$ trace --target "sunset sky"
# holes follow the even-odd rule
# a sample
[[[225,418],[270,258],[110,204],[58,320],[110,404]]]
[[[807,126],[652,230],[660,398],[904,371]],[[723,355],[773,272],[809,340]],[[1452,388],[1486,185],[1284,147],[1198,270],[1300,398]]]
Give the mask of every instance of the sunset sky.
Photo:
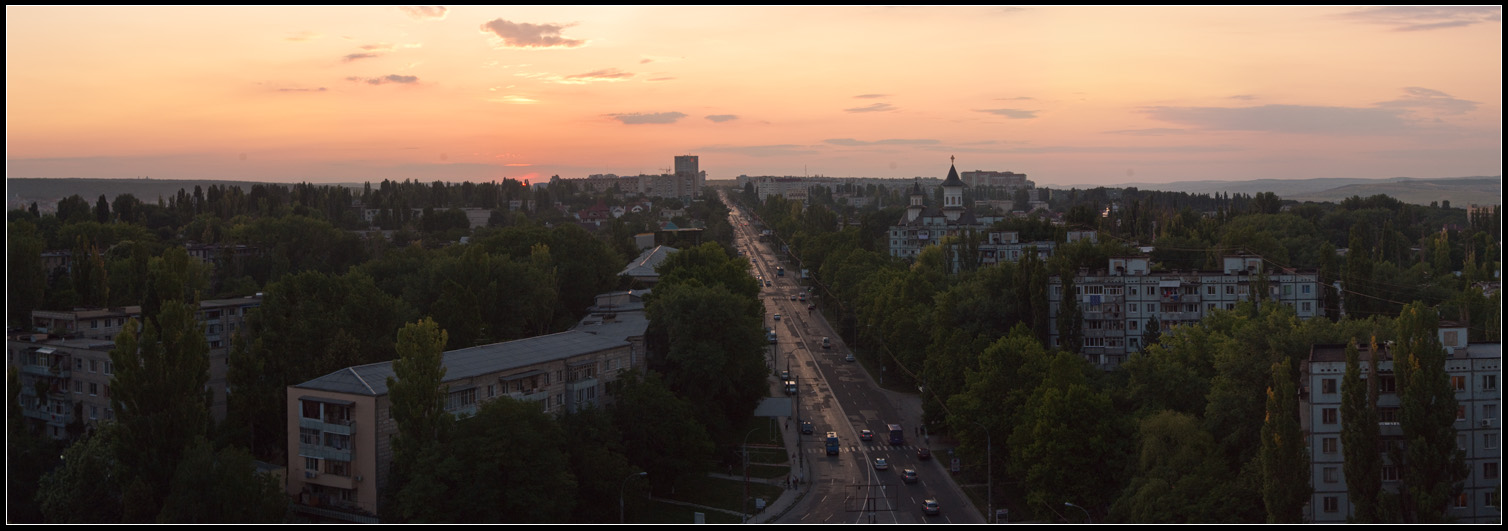
[[[943,176],[953,155],[959,168],[1024,172],[1041,186],[1283,178],[1501,175],[1502,31],[1500,7],[1265,8],[703,7],[6,7],[7,173],[9,178],[62,177],[352,182],[392,179],[475,181],[664,172],[676,155],[696,154],[710,179],[731,179],[741,174],[900,178]]]

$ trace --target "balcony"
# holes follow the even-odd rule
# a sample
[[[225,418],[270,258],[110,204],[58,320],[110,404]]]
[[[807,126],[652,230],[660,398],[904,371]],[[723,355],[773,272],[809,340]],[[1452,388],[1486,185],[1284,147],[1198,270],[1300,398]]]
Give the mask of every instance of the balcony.
[[[342,420],[330,419],[327,421],[323,419],[313,419],[304,417],[300,417],[299,422],[299,427],[314,429],[321,431],[343,435],[354,435],[356,432],[356,422],[353,420]]]
[[[40,420],[46,423],[50,426],[61,427],[65,427],[73,421],[73,416],[71,410],[60,414],[52,413],[47,410],[28,408],[23,408],[23,417]]]
[[[510,392],[506,394],[509,398],[520,401],[531,402],[545,402],[549,397],[549,393],[547,389],[543,388],[538,388],[521,391]]]
[[[67,378],[71,377],[71,370],[64,366],[51,366],[28,364],[21,367],[22,374],[42,377],[55,378]]]
[[[330,447],[323,444],[308,444],[300,442],[298,454],[301,456],[340,461],[352,461],[352,457],[354,452],[352,447],[338,448]]]
[[[593,388],[597,385],[598,381],[595,377],[590,378],[584,378],[572,381],[566,383],[566,387],[567,391],[573,391],[591,388]]]

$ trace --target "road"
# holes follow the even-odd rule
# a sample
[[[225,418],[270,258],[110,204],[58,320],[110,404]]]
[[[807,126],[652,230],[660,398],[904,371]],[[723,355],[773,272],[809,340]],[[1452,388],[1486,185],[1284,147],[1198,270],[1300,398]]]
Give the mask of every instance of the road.
[[[917,448],[930,446],[930,439],[919,436],[920,408],[916,396],[881,389],[860,363],[845,361],[849,349],[819,311],[807,309],[816,299],[800,282],[800,270],[777,259],[778,242],[760,242],[754,216],[729,202],[725,193],[723,201],[731,207],[737,247],[751,260],[751,272],[759,279],[769,327],[774,329],[778,342],[770,347],[776,371],[789,370],[798,383],[797,418],[791,425],[794,430],[803,421],[813,422],[812,435],[802,435],[797,465],[808,471],[811,491],[776,523],[984,523],[947,471],[949,456],[941,449],[933,459],[918,460]],[[823,442],[828,431],[837,432],[841,443],[839,455],[828,456]],[[886,424],[902,424],[905,443],[889,445]],[[920,507],[924,498],[937,498],[942,512],[935,516],[924,516]],[[906,469],[916,470],[918,480],[911,484],[902,483],[901,474]],[[875,470],[875,458],[885,458],[888,470]],[[872,430],[873,441],[860,441],[860,430]],[[823,337],[829,338],[831,348],[822,348]],[[786,267],[785,276],[777,275],[778,267]],[[806,293],[808,301],[799,300]]]

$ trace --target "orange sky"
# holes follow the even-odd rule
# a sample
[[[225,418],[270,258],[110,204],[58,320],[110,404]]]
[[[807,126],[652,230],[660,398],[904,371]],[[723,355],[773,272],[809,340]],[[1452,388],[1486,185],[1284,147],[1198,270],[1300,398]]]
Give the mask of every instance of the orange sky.
[[[748,175],[941,176],[951,155],[960,168],[1024,172],[1041,186],[1277,178],[1501,175],[1501,8],[959,8],[489,7],[419,8],[370,7],[7,7],[7,176],[350,182],[388,178],[457,181],[663,172],[679,154],[696,154],[712,180]]]

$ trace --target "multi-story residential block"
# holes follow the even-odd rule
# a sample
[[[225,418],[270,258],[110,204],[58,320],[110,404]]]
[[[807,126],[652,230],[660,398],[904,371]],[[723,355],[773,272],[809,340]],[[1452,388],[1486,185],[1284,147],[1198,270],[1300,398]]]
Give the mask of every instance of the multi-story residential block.
[[[392,457],[391,441],[398,431],[391,417],[387,379],[394,376],[392,361],[348,368],[287,388],[289,462],[287,492],[298,500],[297,510],[307,514],[346,521],[374,522]],[[644,365],[643,344],[630,341],[631,327],[609,328],[602,322],[565,332],[444,352],[446,411],[461,416],[472,414],[485,402],[503,397],[534,403],[546,412],[559,413],[605,403],[608,386],[624,371]]]
[[[1051,347],[1059,347],[1061,339],[1055,323],[1065,297],[1074,297],[1082,314],[1082,354],[1101,368],[1110,369],[1125,361],[1127,355],[1145,346],[1144,335],[1147,323],[1156,317],[1160,330],[1197,321],[1216,310],[1231,310],[1241,301],[1253,300],[1253,290],[1264,278],[1269,292],[1261,299],[1291,306],[1301,320],[1321,314],[1317,273],[1288,270],[1265,273],[1262,258],[1255,256],[1226,256],[1220,271],[1152,272],[1147,257],[1120,257],[1110,259],[1107,270],[1092,272],[1083,269],[1074,278],[1074,294],[1064,294],[1062,278],[1055,275],[1049,281],[1050,322],[1054,324],[1050,337]]]
[[[113,341],[131,319],[141,320],[142,314],[140,305],[114,308],[64,310],[36,310],[32,312],[32,325],[37,332],[20,336],[40,345],[49,346],[54,342],[68,340],[80,345],[82,340],[93,340],[103,348],[104,360],[108,360],[108,352],[113,346]],[[252,310],[261,305],[261,295],[249,297],[200,301],[195,317],[204,327],[205,340],[209,349],[210,377],[207,385],[212,396],[211,413],[216,420],[224,420],[227,407],[227,391],[228,355],[233,335],[243,327]]]
[[[1026,175],[1007,171],[992,171],[976,170],[963,172],[959,175],[963,183],[972,187],[986,187],[1003,188],[1010,191],[1018,189],[1033,189],[1036,183],[1026,179]]]
[[[1466,344],[1467,329],[1460,325],[1443,321],[1437,334],[1447,352],[1446,371],[1455,390],[1458,407],[1456,426],[1458,448],[1464,451],[1470,472],[1457,498],[1449,505],[1446,515],[1462,523],[1494,523],[1502,521],[1499,495],[1501,455],[1500,391],[1499,386],[1501,351],[1499,343]],[[1307,434],[1312,466],[1311,481],[1314,491],[1306,511],[1308,520],[1315,523],[1345,523],[1354,510],[1346,486],[1341,410],[1343,382],[1345,371],[1345,345],[1314,345],[1307,361],[1301,363],[1301,421]],[[1359,347],[1363,378],[1377,378],[1379,433],[1384,448],[1401,443],[1402,433],[1399,415],[1400,401],[1394,376],[1393,357],[1387,344],[1380,345],[1376,353],[1365,343]],[[1400,487],[1401,471],[1385,454],[1381,480],[1384,488],[1395,492]],[[1376,374],[1369,374],[1369,365],[1375,356]]]
[[[110,382],[114,371],[109,352],[115,347],[113,341],[94,338],[63,339],[50,337],[44,333],[22,333],[7,337],[7,364],[17,370],[21,386],[19,399],[22,416],[41,425],[43,433],[55,439],[67,438],[70,425],[81,425],[115,418],[110,403]]]

